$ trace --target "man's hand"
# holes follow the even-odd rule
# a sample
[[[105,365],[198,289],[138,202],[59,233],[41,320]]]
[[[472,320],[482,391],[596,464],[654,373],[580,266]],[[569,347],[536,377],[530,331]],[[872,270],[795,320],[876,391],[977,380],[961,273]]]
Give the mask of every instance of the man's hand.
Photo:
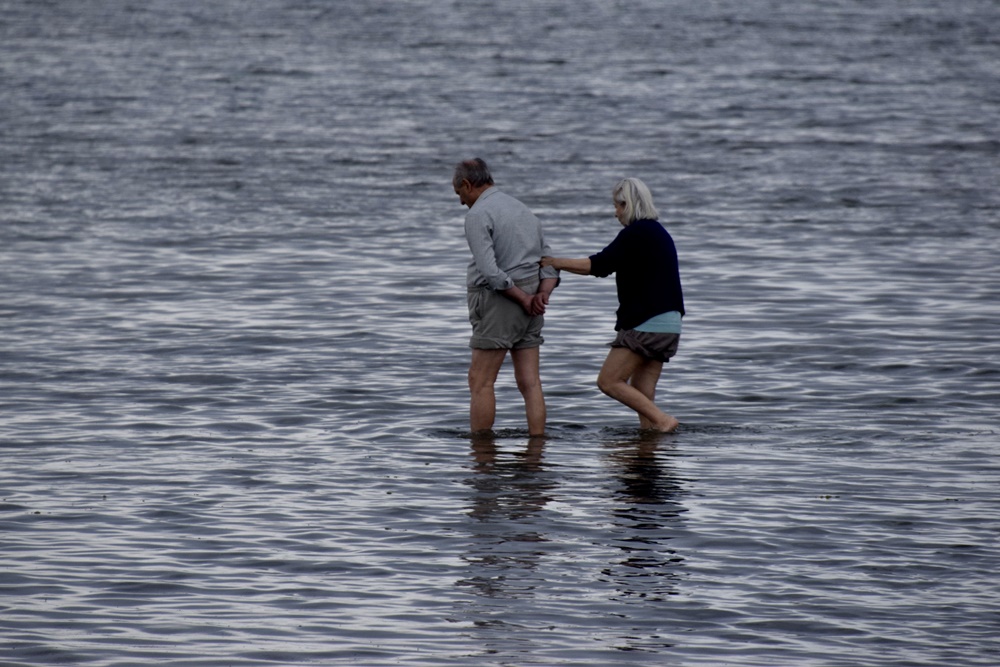
[[[545,278],[540,281],[539,287],[535,295],[532,296],[531,309],[527,312],[532,315],[543,315],[546,311],[550,296],[552,292],[559,284],[559,278]]]
[[[514,286],[502,292],[506,297],[519,304],[526,313],[530,315],[534,314],[532,311],[534,307],[534,299],[532,295],[528,294],[516,286]]]
[[[549,301],[549,296],[559,282],[557,278],[546,278],[541,281],[537,293],[533,295],[526,293],[518,287],[514,286],[502,292],[505,296],[519,304],[528,315],[535,316],[544,314]]]
[[[549,299],[549,293],[545,292],[539,292],[532,296],[530,304],[530,309],[527,311],[531,316],[544,315]]]

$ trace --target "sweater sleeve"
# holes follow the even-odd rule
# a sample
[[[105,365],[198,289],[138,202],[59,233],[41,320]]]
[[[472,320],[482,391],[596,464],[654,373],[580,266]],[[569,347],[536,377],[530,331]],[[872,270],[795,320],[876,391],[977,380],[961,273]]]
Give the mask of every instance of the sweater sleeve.
[[[591,269],[590,274],[599,277],[605,277],[617,271],[622,262],[626,256],[626,250],[628,242],[627,232],[629,231],[627,227],[620,231],[616,237],[609,245],[599,252],[590,256],[591,264]]]

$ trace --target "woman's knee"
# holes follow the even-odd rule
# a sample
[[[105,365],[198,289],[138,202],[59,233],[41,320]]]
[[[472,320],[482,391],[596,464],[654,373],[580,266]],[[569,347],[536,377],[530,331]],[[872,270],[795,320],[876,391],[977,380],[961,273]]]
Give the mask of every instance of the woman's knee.
[[[600,391],[606,395],[612,395],[614,387],[621,382],[616,378],[601,372],[597,378],[596,384]]]

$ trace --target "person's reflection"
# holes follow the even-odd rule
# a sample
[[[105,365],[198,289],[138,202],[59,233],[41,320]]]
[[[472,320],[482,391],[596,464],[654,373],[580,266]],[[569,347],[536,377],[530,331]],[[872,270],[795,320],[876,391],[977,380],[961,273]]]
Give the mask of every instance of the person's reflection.
[[[680,502],[683,487],[666,461],[664,451],[669,440],[658,434],[643,432],[635,438],[607,444],[608,458],[613,467],[618,484],[612,515],[615,532],[613,544],[621,550],[623,557],[611,563],[604,572],[615,584],[620,598],[640,598],[647,601],[661,599],[676,592],[675,588],[683,558],[667,545],[676,533],[685,509]]]
[[[532,573],[543,554],[540,544],[546,541],[544,530],[535,522],[536,516],[550,500],[554,483],[546,477],[544,465],[544,437],[531,437],[523,451],[501,453],[494,435],[474,436],[471,449],[472,473],[465,482],[472,488],[468,513],[473,520],[469,549],[463,557],[468,566],[468,574],[456,583],[461,586],[469,586],[478,594],[489,597],[529,596],[536,586]]]

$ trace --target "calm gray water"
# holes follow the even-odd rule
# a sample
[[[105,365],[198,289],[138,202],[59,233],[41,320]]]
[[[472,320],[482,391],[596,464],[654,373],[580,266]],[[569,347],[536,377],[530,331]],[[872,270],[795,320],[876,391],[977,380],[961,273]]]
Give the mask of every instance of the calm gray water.
[[[6,666],[515,665],[993,666],[1000,647],[1000,268],[1000,6],[993,0],[512,2],[267,0],[0,0],[0,663]],[[617,232],[608,190],[624,174],[646,180],[678,245],[689,310],[681,349],[661,380],[660,403],[683,422],[675,436],[643,437],[632,415],[593,386],[614,327],[614,282],[567,275],[551,303],[542,358],[551,427],[546,441],[529,441],[509,367],[500,377],[497,438],[473,443],[467,435],[463,211],[449,185],[453,162],[476,154],[492,163],[499,186],[537,211],[558,254],[578,257],[601,249]]]

